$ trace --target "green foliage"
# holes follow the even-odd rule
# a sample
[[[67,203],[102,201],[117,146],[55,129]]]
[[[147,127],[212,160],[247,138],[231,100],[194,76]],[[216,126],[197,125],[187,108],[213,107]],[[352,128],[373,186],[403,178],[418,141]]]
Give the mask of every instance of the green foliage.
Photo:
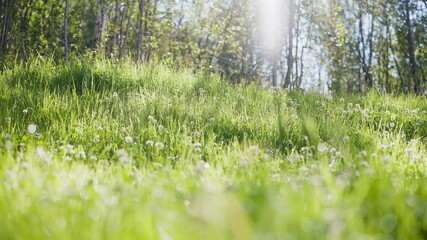
[[[57,64],[50,60],[40,58],[25,65],[6,67],[0,75],[0,215],[0,238],[45,239],[114,239],[118,238],[135,239],[256,239],[261,238],[284,239],[378,239],[401,238],[424,239],[427,231],[426,204],[427,190],[423,181],[426,177],[426,163],[427,106],[425,97],[394,97],[373,92],[363,97],[351,96],[343,98],[230,85],[217,78],[161,66],[138,65],[130,62],[117,63],[97,59],[73,60],[67,65]]]

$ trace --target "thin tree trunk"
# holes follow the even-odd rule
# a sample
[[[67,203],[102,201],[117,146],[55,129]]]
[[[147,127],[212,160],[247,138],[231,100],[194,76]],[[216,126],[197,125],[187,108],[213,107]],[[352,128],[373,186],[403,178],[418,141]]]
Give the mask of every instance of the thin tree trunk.
[[[1,45],[1,52],[2,54],[6,54],[8,41],[8,36],[9,28],[11,24],[11,12],[14,2],[13,0],[5,0],[4,16],[3,17],[4,19],[2,28]]]
[[[150,60],[153,49],[151,42],[152,41],[153,31],[153,23],[154,23],[157,12],[157,8],[158,0],[154,0],[153,11],[151,17],[151,29],[149,31],[149,38],[150,43],[148,49],[147,57],[147,61],[149,61]]]
[[[21,20],[21,30],[24,34],[22,40],[23,45],[21,49],[22,49],[22,56],[25,62],[29,57],[30,53],[29,32],[29,19],[31,14],[31,10],[33,5],[33,0],[31,0],[20,7],[24,8],[24,10],[22,13]]]
[[[68,25],[69,7],[69,0],[66,0],[65,8],[64,23],[64,38],[65,56],[65,61],[68,62],[69,60],[69,53],[68,36]]]
[[[138,23],[138,32],[137,49],[136,60],[139,61],[143,60],[142,59],[142,47],[143,29],[143,21],[145,4],[145,0],[140,0],[139,4]]]
[[[124,35],[123,37],[122,35],[123,39],[122,45],[120,49],[120,54],[119,58],[122,60],[125,54],[126,48],[126,44],[128,36],[131,23],[132,19],[133,12],[134,6],[136,0],[133,0],[130,7],[130,15],[129,13],[128,20],[126,30]]]
[[[417,63],[415,55],[415,45],[414,40],[413,25],[411,19],[410,1],[409,0],[405,0],[404,5],[405,3],[405,16],[406,26],[408,29],[407,35],[409,59],[411,67],[410,68],[410,73],[411,79],[414,85],[413,84],[414,91],[416,94],[420,94],[420,89],[418,76],[417,71]]]
[[[273,87],[277,87],[278,85],[277,76],[278,64],[278,60],[276,54],[273,56],[272,63],[272,83]]]
[[[98,7],[97,14],[95,30],[95,46],[96,48],[101,49],[104,47],[103,38],[106,27],[106,17],[107,19],[106,10],[106,4],[105,0],[97,0]]]
[[[288,28],[289,26],[288,33],[288,47],[287,66],[287,72],[286,72],[284,88],[286,88],[290,86],[291,82],[291,78],[293,67],[293,37],[294,17],[294,0],[291,0],[289,4],[290,4],[289,19],[289,23]]]
[[[299,77],[299,67],[298,62],[299,58],[298,53],[299,55],[299,44],[300,32],[299,34],[300,29],[301,11],[301,0],[298,0],[296,8],[297,8],[296,12],[297,16],[296,26],[295,33],[296,36],[295,37],[296,42],[295,43],[295,59],[294,57],[295,65],[295,73],[294,86],[293,88],[295,89],[300,88],[299,83],[300,82]]]
[[[112,46],[112,50],[111,50],[113,54],[116,54],[119,41],[120,31],[120,16],[121,0],[116,0],[115,8],[114,27],[114,33]]]

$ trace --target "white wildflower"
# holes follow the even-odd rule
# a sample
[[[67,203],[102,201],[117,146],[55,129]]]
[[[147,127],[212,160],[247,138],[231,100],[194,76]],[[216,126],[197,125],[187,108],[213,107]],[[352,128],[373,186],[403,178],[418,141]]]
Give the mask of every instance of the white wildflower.
[[[164,148],[164,144],[161,142],[156,142],[155,145],[156,148],[160,150]]]
[[[128,143],[133,143],[133,140],[131,136],[126,136],[124,139],[125,142]]]
[[[34,134],[36,132],[37,128],[38,127],[34,124],[29,124],[28,127],[28,129],[27,129],[30,134]]]
[[[326,143],[321,143],[317,146],[317,150],[321,153],[324,153],[328,151],[328,147]]]

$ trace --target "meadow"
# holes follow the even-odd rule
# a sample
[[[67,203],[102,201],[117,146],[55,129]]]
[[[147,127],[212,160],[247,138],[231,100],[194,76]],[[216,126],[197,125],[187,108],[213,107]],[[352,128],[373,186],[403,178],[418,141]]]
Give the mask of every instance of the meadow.
[[[101,60],[74,60],[67,64],[58,64],[46,59],[38,59],[23,65],[6,66],[0,74],[0,239],[294,239],[425,239],[427,235],[427,157],[426,153],[427,127],[427,102],[424,96],[390,96],[371,92],[365,95],[335,96],[261,88],[253,85],[245,86],[231,85],[214,76],[210,76],[184,69],[174,69],[160,65],[138,65],[128,62],[117,64]]]

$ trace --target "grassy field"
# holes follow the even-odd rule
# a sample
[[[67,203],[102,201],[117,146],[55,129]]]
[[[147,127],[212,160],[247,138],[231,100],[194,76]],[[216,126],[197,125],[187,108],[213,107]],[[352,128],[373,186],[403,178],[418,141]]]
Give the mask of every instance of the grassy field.
[[[0,239],[307,239],[427,239],[427,157],[426,153],[427,121],[427,103],[425,97],[404,96],[400,97],[383,96],[373,93],[363,96],[329,97],[316,94],[293,93],[250,86],[231,86],[215,77],[209,77],[183,70],[174,70],[161,66],[143,67],[132,64],[115,65],[101,61],[74,62],[67,65],[57,65],[47,60],[35,60],[27,65],[4,69],[0,77]]]

